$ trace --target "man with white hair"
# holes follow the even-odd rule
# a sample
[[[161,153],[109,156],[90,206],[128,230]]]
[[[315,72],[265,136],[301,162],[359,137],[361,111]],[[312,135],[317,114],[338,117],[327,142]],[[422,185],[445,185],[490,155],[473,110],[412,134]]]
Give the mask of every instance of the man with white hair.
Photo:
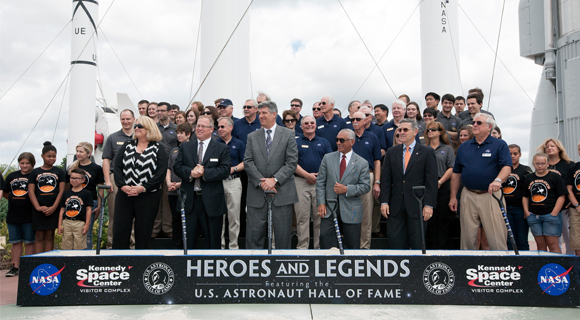
[[[337,151],[337,145],[335,140],[340,130],[347,128],[346,121],[338,116],[334,114],[333,109],[334,109],[335,101],[331,96],[324,96],[319,103],[323,116],[316,120],[317,124],[316,135],[326,139],[330,144],[333,151]]]
[[[482,224],[491,250],[507,250],[507,232],[500,209],[492,194],[499,198],[501,194],[500,188],[511,172],[512,162],[508,146],[504,140],[493,138],[490,134],[495,126],[495,122],[492,116],[478,112],[473,119],[473,132],[474,138],[462,144],[458,150],[451,180],[451,190],[449,206],[452,211],[457,211],[457,200],[456,196],[461,182],[465,185],[461,195],[461,217],[460,221],[461,227],[461,249],[472,250],[477,250],[477,235],[480,224]]]
[[[392,106],[392,110],[393,120],[385,124],[382,128],[385,134],[386,141],[387,143],[386,148],[388,149],[393,146],[394,138],[394,133],[399,126],[400,121],[404,118],[406,106],[405,102],[399,99],[393,101]]]

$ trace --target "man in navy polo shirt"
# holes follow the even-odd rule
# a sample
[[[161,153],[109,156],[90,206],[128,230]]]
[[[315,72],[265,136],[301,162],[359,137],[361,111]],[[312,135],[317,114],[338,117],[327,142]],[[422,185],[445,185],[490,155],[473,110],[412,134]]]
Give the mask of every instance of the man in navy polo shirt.
[[[400,121],[404,118],[406,106],[405,102],[399,99],[393,101],[391,111],[392,109],[393,120],[383,125],[382,128],[385,134],[386,144],[387,149],[393,147],[394,139],[394,134],[396,130],[399,126]]]
[[[240,140],[232,136],[233,122],[231,118],[226,116],[218,118],[218,131],[220,138],[218,141],[226,144],[229,148],[231,163],[230,176],[223,181],[224,191],[228,214],[228,227],[225,229],[225,214],[224,217],[224,224],[222,228],[221,241],[221,248],[225,250],[225,230],[229,231],[229,249],[239,249],[238,242],[238,238],[240,230],[240,213],[242,190],[242,185],[240,177],[240,172],[244,171],[244,165],[243,160],[245,152],[245,144]]]
[[[335,140],[340,130],[347,128],[346,121],[333,113],[335,102],[334,98],[330,96],[326,96],[321,99],[319,104],[323,116],[316,120],[317,124],[316,135],[320,137],[325,138],[330,144],[333,151],[337,151],[337,146]]]
[[[354,100],[349,103],[348,108],[349,115],[348,115],[344,118],[346,122],[348,128],[352,130],[354,130],[352,122],[352,119],[355,112],[359,111],[361,105],[360,101],[356,100]]]
[[[491,250],[507,250],[507,230],[497,201],[492,196],[492,192],[499,198],[501,194],[500,188],[511,172],[512,164],[509,148],[505,141],[491,137],[490,133],[495,126],[495,121],[490,115],[479,113],[474,116],[473,125],[473,132],[474,138],[462,144],[458,150],[451,180],[451,199],[449,203],[451,211],[457,211],[457,194],[461,180],[465,187],[461,195],[461,249],[472,250],[477,250],[477,235],[480,224],[482,224]]]
[[[382,157],[380,145],[378,138],[372,133],[365,130],[365,114],[359,111],[354,113],[352,120],[355,134],[355,142],[352,148],[355,153],[365,159],[369,165],[369,169],[371,185],[371,190],[367,193],[361,196],[363,204],[363,218],[361,226],[361,234],[360,243],[361,249],[370,249],[372,228],[373,197],[378,198],[380,194],[380,184],[381,168],[380,161]]]
[[[218,104],[217,108],[220,115],[220,117],[230,117],[234,122],[239,119],[233,116],[233,104],[231,100],[229,99],[222,99]]]
[[[364,113],[365,117],[364,124],[365,122],[365,130],[374,134],[378,138],[381,151],[381,157],[385,155],[386,149],[386,139],[384,135],[382,128],[372,123],[372,109],[367,106],[363,106],[360,108],[360,112]]]
[[[310,232],[309,229],[311,215],[313,222],[313,243],[315,249],[320,249],[320,227],[321,217],[317,214],[316,197],[316,181],[321,161],[325,154],[333,152],[329,142],[325,139],[316,136],[316,119],[312,116],[304,116],[302,121],[303,135],[296,139],[298,150],[298,164],[295,173],[295,183],[299,201],[293,205],[296,214],[297,234],[298,240],[297,249],[308,249]]]
[[[236,138],[240,140],[246,145],[248,133],[249,134],[261,128],[261,125],[257,116],[257,107],[258,105],[255,100],[251,99],[247,99],[244,104],[243,109],[245,117],[238,120],[234,122],[234,128],[231,134]]]
[[[301,124],[303,117],[301,114],[301,112],[303,104],[302,100],[297,98],[293,98],[295,99],[292,99],[290,104],[291,110],[295,111],[298,117],[298,119],[295,127],[295,131],[298,133],[302,134],[303,132],[302,127],[301,129]]]

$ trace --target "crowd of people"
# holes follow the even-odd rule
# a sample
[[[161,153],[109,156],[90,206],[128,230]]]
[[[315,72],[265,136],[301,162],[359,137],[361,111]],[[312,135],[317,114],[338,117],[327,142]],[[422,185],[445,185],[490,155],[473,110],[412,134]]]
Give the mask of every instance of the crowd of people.
[[[173,248],[183,248],[183,235],[188,248],[195,249],[199,235],[203,235],[209,249],[238,249],[240,234],[245,232],[245,248],[262,249],[268,246],[268,202],[272,205],[273,246],[277,249],[291,249],[293,233],[297,238],[296,249],[328,249],[338,246],[335,223],[327,200],[338,200],[336,212],[342,235],[341,241],[347,249],[370,249],[372,237],[387,237],[390,249],[420,249],[423,235],[429,249],[451,249],[450,236],[454,231],[451,222],[456,214],[460,222],[460,249],[473,250],[483,249],[502,250],[512,249],[500,207],[494,197],[505,198],[506,211],[518,248],[529,251],[528,234],[531,229],[538,249],[580,255],[580,164],[573,163],[559,140],[550,137],[539,147],[532,161],[533,169],[520,163],[521,147],[504,142],[493,114],[482,109],[483,92],[476,87],[465,97],[430,92],[425,95],[425,110],[404,94],[388,105],[355,100],[348,104],[348,115],[343,118],[332,97],[324,96],[312,106],[312,115],[302,115],[303,101],[297,98],[291,100],[289,109],[282,111],[265,92],[244,102],[242,119],[233,117],[234,105],[230,99],[220,97],[209,106],[195,100],[186,111],[166,102],[155,103],[143,100],[138,103],[138,115],[128,109],[119,112],[122,129],[109,135],[104,143],[102,167],[91,161],[93,146],[85,141],[76,147],[76,161],[65,170],[56,167],[57,149],[47,141],[42,150],[42,166],[35,168],[36,160],[33,154],[24,151],[18,158],[19,170],[7,175],[0,191],[9,202],[7,220],[12,251],[13,267],[6,276],[17,276],[20,255],[53,250],[55,231],[63,235],[62,249],[93,249],[93,224],[101,209],[96,186],[102,183],[111,187],[107,203],[109,215],[106,247],[116,249],[150,249],[152,237],[171,237]],[[423,207],[419,207],[412,187],[424,186]],[[182,232],[181,209],[185,212],[186,233]],[[386,235],[381,233],[381,220],[386,220]]]

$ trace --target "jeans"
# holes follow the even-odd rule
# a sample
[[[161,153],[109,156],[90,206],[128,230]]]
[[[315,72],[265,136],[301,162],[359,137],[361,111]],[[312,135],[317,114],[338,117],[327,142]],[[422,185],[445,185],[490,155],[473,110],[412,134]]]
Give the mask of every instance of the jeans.
[[[524,217],[524,212],[522,207],[506,206],[506,214],[510,224],[516,244],[519,250],[529,250],[528,234],[529,230],[528,222]],[[512,245],[509,239],[507,244],[509,250],[513,250]]]

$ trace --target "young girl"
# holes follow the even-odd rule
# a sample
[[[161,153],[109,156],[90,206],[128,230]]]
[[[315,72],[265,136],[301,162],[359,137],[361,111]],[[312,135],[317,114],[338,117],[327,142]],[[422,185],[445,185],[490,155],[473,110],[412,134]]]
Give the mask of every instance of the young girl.
[[[87,249],[92,249],[93,245],[92,237],[93,235],[93,225],[100,212],[100,202],[99,204],[96,188],[97,184],[101,184],[105,183],[102,167],[90,161],[90,159],[93,149],[92,143],[82,142],[76,146],[76,154],[77,160],[68,168],[67,173],[70,176],[71,171],[75,169],[82,169],[85,173],[85,179],[82,185],[83,189],[90,191],[93,199],[89,205],[92,209],[91,218],[89,222],[89,229],[86,237]],[[70,180],[68,176],[66,180]]]
[[[526,178],[524,185],[526,188],[522,202],[525,216],[536,242],[538,250],[561,253],[558,240],[562,232],[562,217],[561,210],[568,192],[563,180],[559,174],[548,170],[548,155],[543,153],[539,153],[533,156],[533,165],[537,172],[529,174]]]
[[[31,222],[32,222],[32,206],[28,194],[28,177],[35,164],[35,159],[33,153],[25,152],[18,157],[18,163],[21,170],[10,173],[7,177],[4,189],[4,197],[8,199],[8,213],[6,219],[8,225],[9,235],[9,241],[12,245],[11,253],[13,266],[6,275],[8,277],[17,276],[19,272],[19,266],[20,260],[23,250],[23,242],[25,245],[25,252],[29,255],[35,253],[34,249],[35,237]]]
[[[32,170],[29,177],[28,186],[30,200],[33,206],[32,213],[32,226],[36,234],[35,253],[40,253],[53,250],[55,229],[58,227],[58,214],[57,210],[61,200],[65,185],[65,173],[62,169],[53,166],[56,161],[57,152],[55,147],[48,140],[44,145],[41,156],[44,162],[42,166]]]

